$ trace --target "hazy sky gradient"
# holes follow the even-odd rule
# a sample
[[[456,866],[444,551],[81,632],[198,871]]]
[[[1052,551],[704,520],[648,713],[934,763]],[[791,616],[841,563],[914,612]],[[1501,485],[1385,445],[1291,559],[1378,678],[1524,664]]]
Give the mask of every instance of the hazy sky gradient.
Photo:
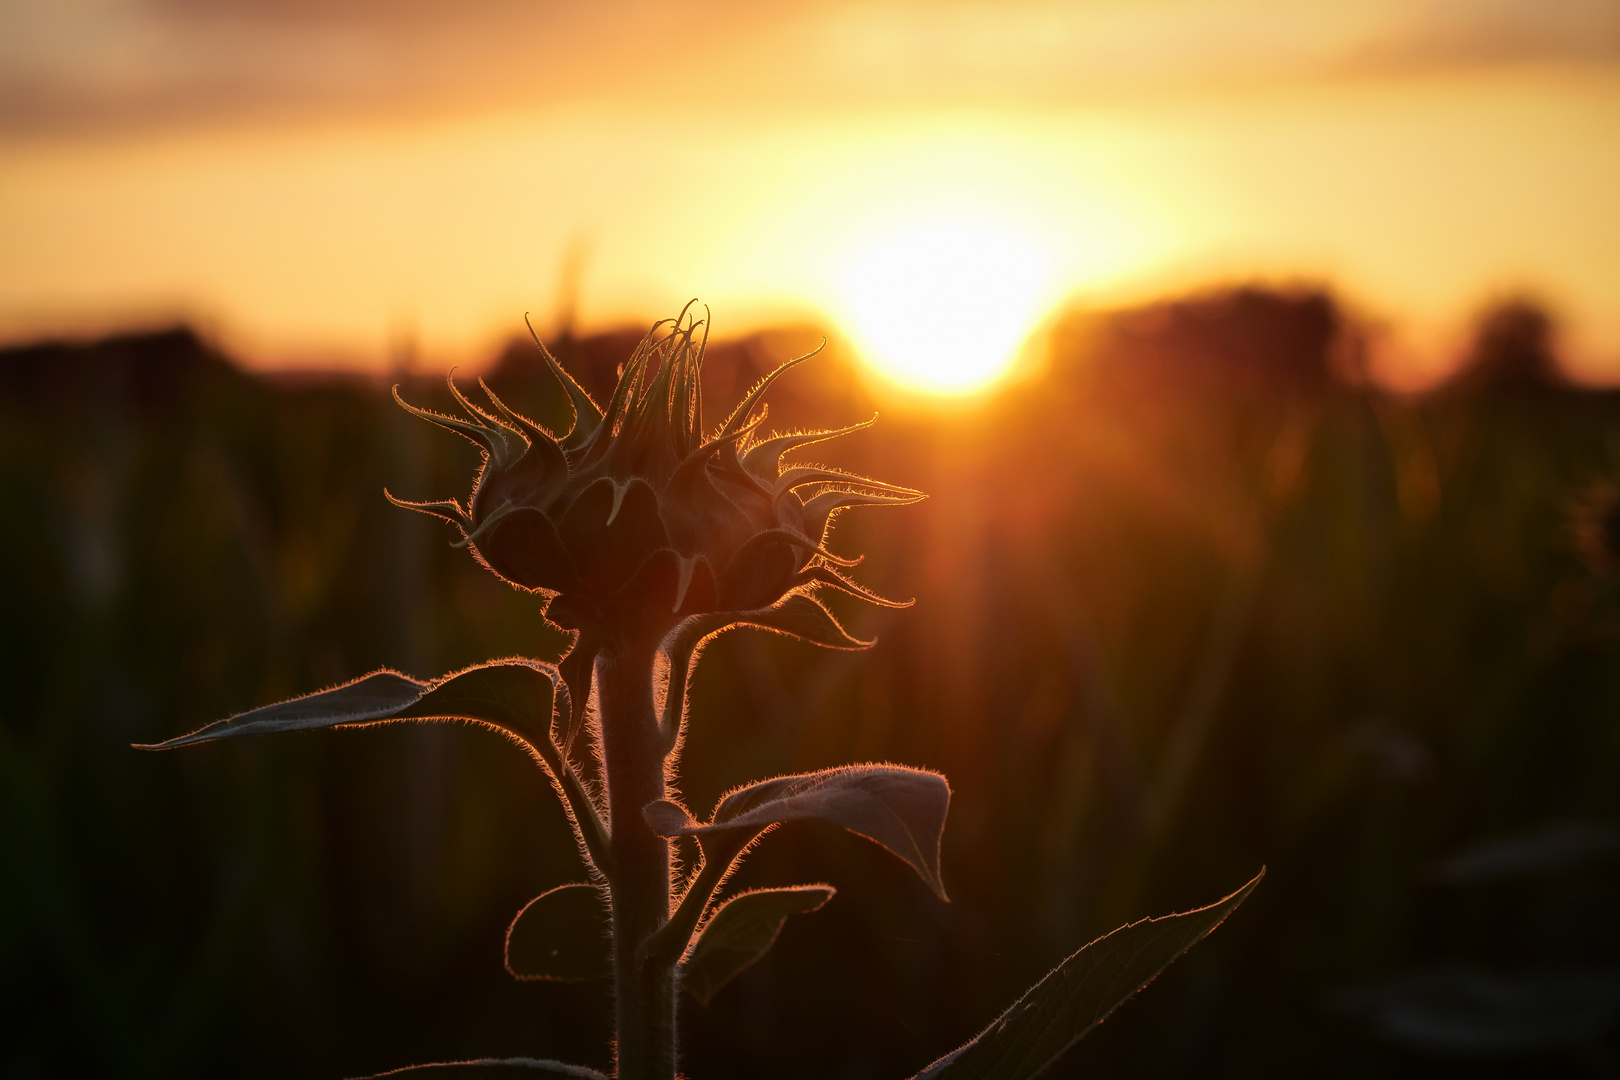
[[[839,318],[843,268],[865,240],[896,222],[957,216],[995,222],[1041,246],[1051,304],[1074,291],[1099,303],[1236,276],[1329,280],[1396,329],[1392,356],[1426,352],[1495,292],[1539,289],[1566,311],[1581,363],[1620,378],[1620,2],[1446,2],[1233,0],[1060,3],[548,3],[471,0],[452,6],[417,0],[13,0],[0,7],[0,337],[99,328],[175,314],[202,318],[266,362],[381,362],[391,339],[410,333],[432,357],[465,358],[510,331],[522,309],[549,310],[570,249],[584,253],[580,308],[587,322],[645,315],[696,292],[717,303],[723,328],[786,315]]]
[[[428,111],[644,98],[690,106],[733,102],[742,95],[795,106],[1102,104],[1144,91],[1274,80],[1360,78],[1545,63],[1607,65],[1620,61],[1620,5],[1611,0],[1138,0],[1133,2],[861,3],[628,2],[621,0],[579,5],[531,0],[395,0],[11,0],[0,11],[0,121],[10,133],[124,129],[185,122],[402,110]]]

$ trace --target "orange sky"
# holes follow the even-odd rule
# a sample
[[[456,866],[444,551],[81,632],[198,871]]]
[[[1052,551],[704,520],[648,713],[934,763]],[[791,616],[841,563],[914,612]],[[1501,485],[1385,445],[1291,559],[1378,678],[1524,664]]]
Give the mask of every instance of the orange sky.
[[[1482,302],[1510,290],[1535,290],[1563,313],[1572,360],[1589,376],[1620,380],[1620,9],[1612,0],[1325,3],[1237,0],[1058,3],[602,3],[586,8],[512,0],[440,5],[418,0],[12,0],[0,10],[0,339],[94,331],[185,315],[258,363],[378,365],[408,336],[429,364],[479,360],[531,310],[551,319],[565,265],[578,267],[578,315],[587,326],[650,316],[699,294],[715,308],[720,333],[783,317],[825,319],[879,349],[875,317],[960,322],[964,341],[985,326],[1034,322],[1067,296],[1105,304],[1233,278],[1330,281],[1361,311],[1390,325],[1385,359],[1408,381],[1446,361],[1448,342]]]

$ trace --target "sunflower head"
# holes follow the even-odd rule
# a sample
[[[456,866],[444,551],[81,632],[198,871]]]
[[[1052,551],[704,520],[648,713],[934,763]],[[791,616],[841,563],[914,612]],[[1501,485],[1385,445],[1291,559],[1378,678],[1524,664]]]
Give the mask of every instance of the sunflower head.
[[[485,455],[468,501],[393,502],[443,518],[459,527],[463,544],[489,569],[518,588],[555,594],[547,615],[560,624],[596,636],[621,631],[663,632],[690,615],[767,609],[795,591],[823,584],[877,600],[842,574],[857,561],[834,556],[823,544],[833,515],[850,506],[913,502],[923,496],[915,491],[818,465],[783,463],[788,452],[865,427],[762,436],[765,392],[776,378],[814,353],[784,363],[756,384],[720,423],[706,425],[700,383],[708,320],[695,318],[690,304],[677,318],[656,323],[625,363],[610,401],[600,407],[535,338],[543,356],[567,393],[575,417],[568,433],[558,436],[509,408],[479,380],[487,404],[475,404],[449,381],[463,416],[442,415],[398,401],[413,414],[471,439]]]

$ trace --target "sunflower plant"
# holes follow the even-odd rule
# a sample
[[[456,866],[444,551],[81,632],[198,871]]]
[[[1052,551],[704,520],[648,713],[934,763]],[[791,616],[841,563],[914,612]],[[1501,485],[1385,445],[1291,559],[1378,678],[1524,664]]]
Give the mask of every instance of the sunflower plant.
[[[910,865],[944,902],[940,849],[951,791],[937,772],[893,764],[859,764],[754,782],[725,794],[701,821],[679,795],[677,764],[689,715],[688,676],[706,642],[731,629],[751,626],[833,649],[865,649],[820,601],[825,589],[899,608],[847,575],[856,562],[827,548],[828,525],[844,509],[914,503],[923,493],[830,467],[788,460],[795,451],[868,426],[766,435],[764,396],[773,382],[814,353],[788,361],[766,376],[717,424],[706,423],[699,381],[709,323],[689,306],[677,318],[656,324],[625,363],[610,401],[601,407],[535,338],[572,405],[573,425],[560,436],[511,409],[480,380],[481,404],[448,381],[461,415],[439,414],[394,398],[411,414],[472,440],[484,456],[468,499],[393,503],[442,518],[461,533],[455,542],[510,586],[546,597],[544,617],[575,636],[558,664],[528,659],[494,660],[426,683],[391,670],[225,719],[149,748],[167,749],[242,735],[407,721],[458,720],[498,730],[531,755],[559,796],[576,836],[586,880],[547,891],[519,910],[506,935],[505,964],[517,978],[574,981],[611,977],[614,990],[613,1076],[621,1080],[674,1080],[679,1070],[679,998],[683,989],[701,1004],[770,948],[787,918],[819,909],[835,892],[819,882],[722,895],[725,882],[751,845],[777,826],[816,818],[879,844]],[[1210,907],[1124,926],[1067,958],[976,1038],[916,1074],[915,1080],[1021,1079],[1034,1076],[1231,912],[1259,878]],[[539,1057],[409,1065],[386,1074],[504,1070],[606,1080],[596,1070]],[[683,841],[697,854],[683,873],[674,855]]]

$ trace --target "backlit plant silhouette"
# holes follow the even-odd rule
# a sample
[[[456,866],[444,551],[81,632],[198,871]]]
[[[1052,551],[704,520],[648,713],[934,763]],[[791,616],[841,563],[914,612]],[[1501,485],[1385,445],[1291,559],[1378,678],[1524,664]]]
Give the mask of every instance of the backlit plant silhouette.
[[[783,462],[790,452],[865,427],[764,436],[764,397],[772,382],[808,356],[784,363],[752,388],[721,423],[706,426],[699,382],[708,325],[688,309],[656,325],[625,364],[610,402],[600,408],[543,347],[539,348],[573,404],[572,429],[560,438],[514,411],[483,386],[487,404],[475,404],[449,383],[462,416],[441,415],[399,401],[412,414],[473,440],[486,459],[467,501],[394,502],[450,521],[476,559],[516,588],[549,595],[545,616],[577,637],[558,666],[525,659],[493,662],[425,683],[390,670],[223,720],[155,747],[169,748],[238,735],[411,720],[463,720],[500,730],[530,752],[558,791],[572,823],[590,881],[549,890],[522,908],[507,933],[506,965],[519,978],[577,980],[611,975],[615,1002],[614,1074],[622,1080],[672,1080],[678,1069],[678,996],[683,987],[705,1005],[722,985],[769,950],[786,918],[823,906],[835,891],[824,883],[757,890],[718,900],[721,887],[748,847],[775,826],[805,819],[826,820],[877,843],[908,863],[944,901],[939,851],[951,790],[940,774],[893,764],[862,764],[756,782],[725,794],[705,823],[693,819],[675,787],[676,763],[688,719],[687,677],[705,641],[732,627],[756,626],[837,650],[863,648],[816,597],[826,588],[896,607],[845,576],[854,563],[825,547],[829,523],[843,509],[915,502],[922,493],[824,466]],[[918,1074],[918,1080],[1032,1077],[1231,912],[1256,882],[1213,906],[1124,927],[1076,953],[1029,991],[981,1035]],[[399,1071],[511,1068],[580,1078],[602,1075],[580,1066],[525,1058],[412,1066]],[[700,856],[690,874],[677,874],[673,848],[686,837]]]

